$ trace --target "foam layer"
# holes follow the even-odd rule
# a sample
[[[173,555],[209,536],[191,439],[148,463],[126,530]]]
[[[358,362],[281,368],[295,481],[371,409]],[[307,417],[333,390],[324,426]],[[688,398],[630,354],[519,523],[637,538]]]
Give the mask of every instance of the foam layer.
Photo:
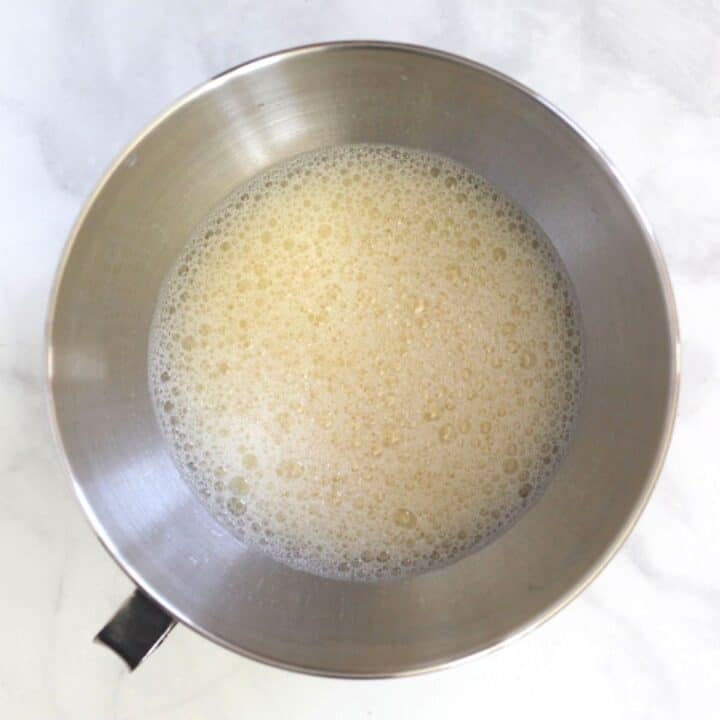
[[[540,495],[564,451],[577,408],[582,356],[578,319],[568,280],[546,237],[525,213],[475,173],[439,157],[387,146],[347,146],[302,156],[255,178],[228,198],[196,231],[167,280],[158,304],[151,338],[150,383],[161,427],[172,447],[181,473],[213,511],[240,536],[282,561],[322,575],[358,579],[395,576],[441,564],[492,538]]]

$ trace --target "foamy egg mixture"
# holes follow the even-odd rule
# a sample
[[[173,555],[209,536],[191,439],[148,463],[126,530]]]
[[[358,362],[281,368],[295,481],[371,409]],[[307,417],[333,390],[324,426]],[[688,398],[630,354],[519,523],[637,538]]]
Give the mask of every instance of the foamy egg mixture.
[[[546,236],[525,213],[475,173],[438,156],[387,146],[358,145],[335,148],[302,156],[262,174],[237,190],[198,227],[162,288],[151,335],[150,383],[159,420],[181,473],[210,509],[240,537],[292,566],[323,575],[351,579],[371,579],[402,575],[446,562],[491,539],[539,496],[564,452],[576,412],[582,368],[579,321],[569,281]]]

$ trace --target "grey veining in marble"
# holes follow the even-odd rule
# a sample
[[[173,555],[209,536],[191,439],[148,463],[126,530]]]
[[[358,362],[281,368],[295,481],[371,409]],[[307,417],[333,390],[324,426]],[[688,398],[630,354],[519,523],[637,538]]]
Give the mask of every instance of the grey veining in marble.
[[[587,2],[569,0],[296,2],[44,1],[21,3],[0,3],[0,447],[0,565],[5,570],[0,597],[0,718],[108,718],[160,720],[187,718],[336,718],[394,718],[537,715],[539,711],[586,719],[708,717],[717,714],[720,661],[720,559],[718,457],[714,452],[720,416],[720,192],[720,7],[716,1],[658,0]],[[540,630],[496,654],[445,673],[406,680],[354,683],[296,676],[241,659],[179,627],[137,675],[129,676],[119,661],[89,640],[132,587],[95,540],[76,503],[53,448],[45,416],[42,345],[45,308],[53,272],[66,235],[83,200],[114,155],[151,118],[183,92],[229,66],[271,50],[313,41],[346,38],[379,38],[432,45],[485,62],[535,88],[574,118],[597,140],[625,176],[655,228],[668,263],[677,298],[683,341],[683,383],[675,436],[658,489],[630,541],[588,592]]]

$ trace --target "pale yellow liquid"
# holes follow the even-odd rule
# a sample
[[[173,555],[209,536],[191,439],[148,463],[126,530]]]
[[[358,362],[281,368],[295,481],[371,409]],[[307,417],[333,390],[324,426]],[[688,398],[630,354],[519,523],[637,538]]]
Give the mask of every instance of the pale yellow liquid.
[[[360,580],[399,575],[444,563],[491,539],[538,497],[564,452],[576,411],[582,359],[578,319],[568,280],[546,237],[526,214],[477,175],[436,156],[384,146],[347,146],[304,156],[258,177],[232,195],[195,233],[164,286],[151,337],[150,382],[161,426],[174,450],[179,469],[213,511],[241,537],[288,564],[324,575]]]

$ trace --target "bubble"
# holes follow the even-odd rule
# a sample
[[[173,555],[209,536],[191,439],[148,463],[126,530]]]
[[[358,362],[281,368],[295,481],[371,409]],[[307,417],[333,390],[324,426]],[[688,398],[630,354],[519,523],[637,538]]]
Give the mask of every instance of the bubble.
[[[393,515],[393,521],[397,526],[405,528],[412,528],[416,526],[417,522],[416,516],[409,510],[402,508],[395,511]]]
[[[446,424],[448,425],[444,425],[439,429],[438,434],[439,439],[443,442],[448,442],[452,440],[455,435],[455,431],[452,425]]]
[[[244,478],[240,476],[235,476],[230,483],[230,487],[233,493],[242,495],[248,492],[248,484]]]
[[[521,367],[527,369],[534,367],[537,363],[537,357],[533,352],[525,350],[526,351],[521,352],[519,360]]]
[[[228,501],[227,507],[230,513],[234,516],[238,517],[244,515],[246,511],[246,506],[244,502],[235,497],[231,497]]]
[[[302,464],[294,460],[285,460],[277,467],[277,474],[282,477],[292,480],[300,478],[303,474],[304,469]]]
[[[427,421],[433,421],[439,418],[442,411],[440,405],[435,401],[429,401],[427,404],[423,413],[423,418]]]
[[[503,469],[506,473],[511,474],[516,472],[518,468],[518,463],[516,459],[512,458],[509,458],[503,461]]]

